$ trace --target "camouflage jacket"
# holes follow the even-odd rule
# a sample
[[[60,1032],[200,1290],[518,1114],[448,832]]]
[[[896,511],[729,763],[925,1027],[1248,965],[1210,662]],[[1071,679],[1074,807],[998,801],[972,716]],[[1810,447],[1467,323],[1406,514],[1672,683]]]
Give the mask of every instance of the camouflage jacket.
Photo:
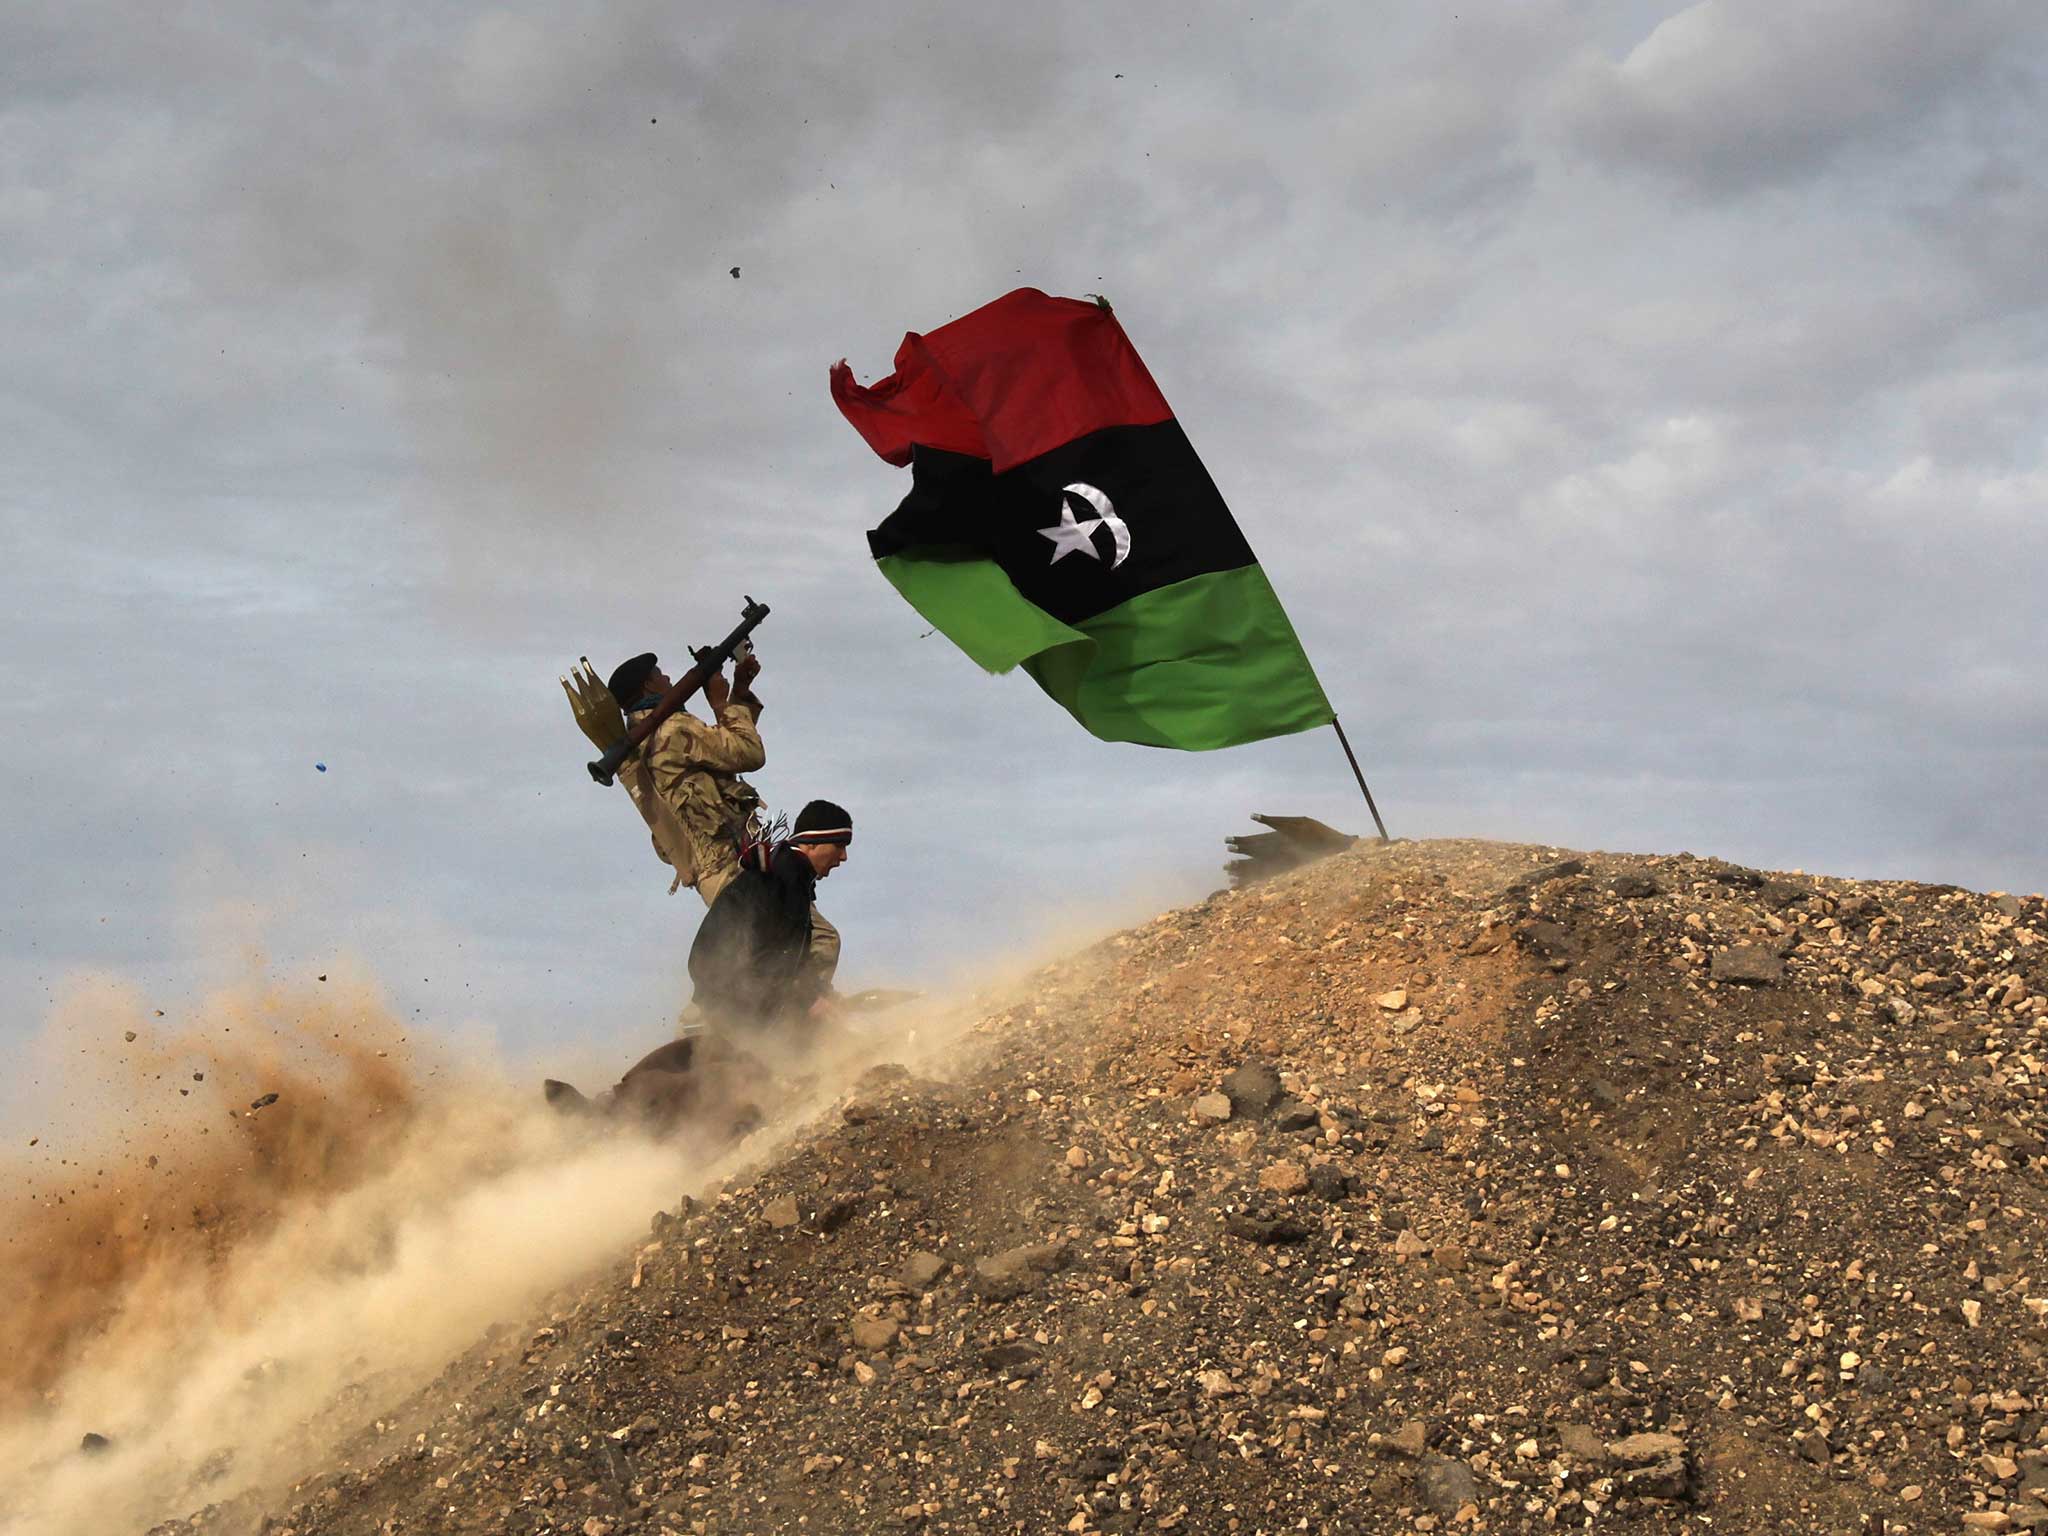
[[[755,722],[760,706],[756,701],[733,699],[720,714],[716,723],[706,723],[680,708],[668,718],[642,749],[655,791],[674,814],[690,845],[693,867],[684,877],[694,884],[696,869],[722,862],[721,853],[741,832],[753,829],[762,803],[759,794],[738,775],[764,765],[765,751]]]

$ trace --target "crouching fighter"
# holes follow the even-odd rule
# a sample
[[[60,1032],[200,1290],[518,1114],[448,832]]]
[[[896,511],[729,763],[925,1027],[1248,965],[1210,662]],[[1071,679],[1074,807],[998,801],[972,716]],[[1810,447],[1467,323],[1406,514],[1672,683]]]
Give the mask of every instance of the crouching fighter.
[[[566,1110],[596,1109],[665,1131],[687,1119],[738,1135],[760,1119],[753,1097],[766,1087],[769,1074],[750,1050],[772,1032],[800,1047],[809,1028],[835,1008],[831,984],[839,947],[816,945],[815,885],[847,860],[852,834],[850,815],[832,802],[816,800],[802,808],[787,839],[758,851],[718,894],[697,933],[688,962],[695,990],[682,1037],[652,1052],[631,1068],[614,1088],[593,1103],[568,1084],[551,1080],[544,1086],[549,1103]]]

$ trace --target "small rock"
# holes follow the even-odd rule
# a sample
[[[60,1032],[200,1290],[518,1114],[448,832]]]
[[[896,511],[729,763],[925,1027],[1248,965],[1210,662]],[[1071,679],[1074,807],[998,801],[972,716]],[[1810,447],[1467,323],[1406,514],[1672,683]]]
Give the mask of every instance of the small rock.
[[[1195,1119],[1220,1123],[1230,1119],[1233,1111],[1232,1101],[1228,1095],[1222,1092],[1213,1092],[1194,1099],[1191,1112]]]
[[[1714,952],[1710,965],[1710,974],[1715,981],[1749,985],[1775,985],[1783,979],[1785,964],[1782,958],[1769,949],[1754,945],[1741,945]]]
[[[1644,1466],[1675,1455],[1683,1456],[1688,1448],[1679,1436],[1665,1432],[1642,1432],[1609,1442],[1604,1449],[1617,1464],[1626,1467]]]
[[[863,1312],[855,1314],[849,1325],[849,1334],[856,1347],[871,1353],[886,1350],[895,1342],[900,1332],[900,1325],[891,1317],[871,1312]]]
[[[977,1260],[972,1279],[974,1292],[986,1301],[1006,1301],[1022,1295],[1037,1286],[1068,1261],[1068,1250],[1061,1244],[1035,1244],[1022,1246]]]
[[[1382,1441],[1382,1447],[1394,1454],[1418,1460],[1426,1451],[1426,1427],[1420,1420],[1411,1420],[1406,1422],[1396,1431]]]
[[[1509,893],[1529,891],[1552,880],[1572,877],[1584,872],[1584,863],[1577,859],[1568,859],[1534,869],[1510,881],[1504,889]]]
[[[1531,953],[1548,962],[1552,971],[1566,969],[1578,952],[1578,945],[1566,928],[1555,922],[1538,919],[1525,922],[1516,930],[1516,936]]]
[[[1663,887],[1652,877],[1636,873],[1623,873],[1615,876],[1609,883],[1609,890],[1615,897],[1625,900],[1636,900],[1652,898],[1663,894]]]
[[[1310,1191],[1319,1198],[1333,1203],[1346,1199],[1351,1192],[1352,1182],[1349,1176],[1333,1164],[1319,1164],[1309,1168],[1308,1177]]]
[[[1396,988],[1377,995],[1374,1000],[1379,1009],[1389,1012],[1398,1012],[1408,1006],[1408,991],[1404,988]]]
[[[1277,1107],[1274,1113],[1274,1122],[1276,1129],[1284,1133],[1294,1133],[1308,1130],[1319,1125],[1319,1113],[1314,1107],[1295,1100],[1287,1100]]]
[[[796,1226],[802,1217],[794,1195],[785,1194],[768,1202],[763,1209],[763,1218],[772,1228],[785,1229]]]
[[[1579,1423],[1568,1423],[1561,1426],[1559,1432],[1560,1447],[1565,1454],[1586,1465],[1596,1467],[1606,1464],[1608,1455],[1605,1441],[1591,1426]]]
[[[1247,1062],[1236,1069],[1225,1078],[1221,1086],[1235,1113],[1255,1117],[1262,1115],[1280,1099],[1283,1091],[1278,1073],[1274,1067],[1264,1062]]]
[[[252,1101],[250,1107],[251,1111],[261,1110],[277,1102],[279,1098],[278,1092],[269,1092]]]
[[[1495,953],[1504,946],[1512,935],[1512,928],[1508,923],[1502,922],[1487,925],[1464,946],[1463,954],[1476,957]]]
[[[1243,1389],[1222,1370],[1210,1368],[1197,1372],[1196,1381],[1205,1395],[1212,1398],[1240,1393]]]
[[[1259,1173],[1258,1182],[1260,1187],[1283,1195],[1299,1194],[1309,1188],[1309,1180],[1307,1172],[1301,1164],[1290,1161],[1281,1161],[1270,1164]]]
[[[124,1041],[131,1043],[137,1039],[137,1032],[133,1030],[124,1031]]]
[[[1475,1504],[1480,1496],[1480,1485],[1471,1467],[1462,1460],[1434,1455],[1424,1460],[1415,1478],[1417,1493],[1424,1504],[1443,1519],[1454,1519],[1467,1504]]]
[[[1691,1498],[1693,1486],[1690,1464],[1684,1455],[1673,1455],[1651,1464],[1623,1472],[1619,1480],[1623,1492],[1635,1496],[1666,1500],[1685,1500]]]
[[[1825,1465],[1832,1459],[1833,1449],[1825,1435],[1816,1430],[1794,1434],[1793,1439],[1795,1447],[1804,1459],[1818,1465]]]
[[[1064,1162],[1068,1168],[1076,1170],[1086,1169],[1090,1164],[1090,1154],[1083,1148],[1077,1145],[1069,1148],[1065,1154]]]
[[[847,1223],[859,1210],[863,1203],[863,1195],[856,1193],[836,1196],[815,1213],[811,1223],[812,1227],[821,1234],[831,1234]]]
[[[1284,1245],[1304,1242],[1309,1236],[1308,1228],[1290,1219],[1266,1217],[1241,1212],[1229,1215],[1225,1222],[1225,1231],[1231,1235],[1262,1245]]]
[[[908,1289],[921,1292],[930,1288],[949,1267],[948,1260],[928,1251],[921,1251],[911,1254],[901,1265],[898,1275],[900,1282]]]
[[[89,1455],[101,1454],[111,1448],[112,1442],[109,1438],[96,1432],[87,1432],[82,1437],[79,1448],[82,1453]]]

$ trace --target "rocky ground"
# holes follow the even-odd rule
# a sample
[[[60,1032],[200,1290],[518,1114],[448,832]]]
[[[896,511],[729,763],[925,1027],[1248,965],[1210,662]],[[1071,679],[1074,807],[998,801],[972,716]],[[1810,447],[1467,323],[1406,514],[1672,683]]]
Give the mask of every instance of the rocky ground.
[[[2048,912],[2040,898],[1762,873],[1688,855],[1647,859],[1452,841],[1357,849],[1161,918],[1034,976],[1007,1008],[975,1022],[945,1083],[882,1067],[751,1181],[653,1216],[648,1242],[552,1314],[482,1340],[429,1390],[337,1447],[332,1471],[276,1500],[259,1528],[299,1536],[365,1533],[1120,1532],[1527,1531],[1556,1525],[1757,1532],[2048,1531],[2048,1101]],[[258,1510],[210,1510],[158,1532],[247,1530]]]

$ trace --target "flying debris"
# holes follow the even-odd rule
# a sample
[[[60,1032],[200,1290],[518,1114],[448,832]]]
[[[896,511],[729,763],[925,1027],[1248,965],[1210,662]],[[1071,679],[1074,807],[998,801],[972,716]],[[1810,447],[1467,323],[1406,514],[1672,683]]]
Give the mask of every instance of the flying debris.
[[[1223,867],[1235,888],[1248,885],[1352,846],[1357,839],[1313,818],[1253,814],[1251,819],[1273,830],[1225,838],[1226,848],[1237,857]]]

